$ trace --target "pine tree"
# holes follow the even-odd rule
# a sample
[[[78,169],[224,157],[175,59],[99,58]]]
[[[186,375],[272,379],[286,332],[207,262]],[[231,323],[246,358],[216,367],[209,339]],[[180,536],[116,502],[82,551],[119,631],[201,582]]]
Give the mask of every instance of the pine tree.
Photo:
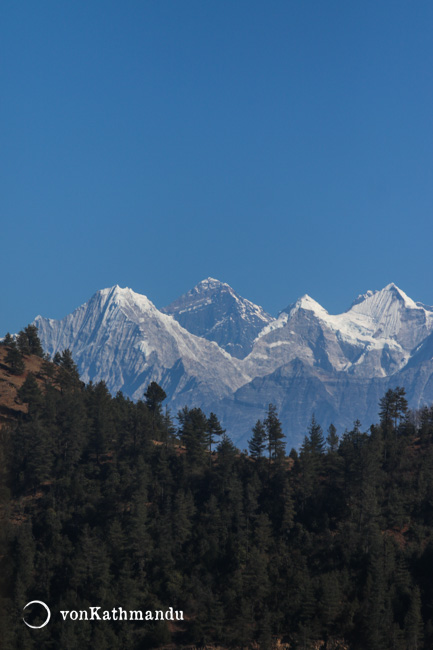
[[[165,400],[167,396],[165,392],[162,387],[158,385],[154,380],[149,385],[144,395],[146,399],[146,404],[150,411],[154,413],[160,413],[161,409],[161,403]]]
[[[162,439],[166,447],[166,448],[173,445],[175,439],[176,429],[173,423],[171,416],[170,411],[168,407],[166,407],[164,415],[162,417]]]
[[[313,414],[308,432],[308,436],[305,436],[303,444],[300,449],[299,464],[301,483],[301,495],[302,511],[306,508],[307,504],[315,503],[314,510],[318,510],[320,490],[318,492],[318,480],[323,468],[325,456],[324,451],[325,443],[321,427],[317,422]]]
[[[269,404],[266,418],[264,422],[266,430],[268,444],[269,456],[270,460],[279,460],[284,457],[285,449],[285,445],[284,440],[285,436],[282,431],[282,426],[277,414],[276,407],[274,404]]]
[[[55,364],[52,363],[50,359],[49,355],[46,355],[43,361],[41,368],[41,373],[45,376],[49,384],[54,378],[55,374]]]
[[[284,477],[280,500],[282,500],[282,509],[281,524],[280,528],[283,539],[287,539],[292,528],[295,514],[295,510],[291,487],[286,475]]]
[[[220,423],[216,415],[212,412],[211,412],[207,422],[207,432],[209,455],[211,455],[212,450],[212,446],[216,441],[215,436],[221,437],[225,432]],[[211,463],[211,457],[210,460]]]
[[[167,396],[163,388],[154,381],[152,381],[144,394],[146,401],[146,405],[151,414],[152,428],[152,438],[159,441],[160,431],[162,427],[162,403],[166,398]]]
[[[266,447],[266,431],[264,426],[260,419],[258,420],[252,430],[253,436],[248,442],[248,446],[251,458],[257,459],[261,458],[264,451]]]
[[[57,406],[55,414],[55,421],[52,427],[55,434],[57,463],[56,466],[57,473],[61,476],[66,476],[73,472],[83,454],[85,448],[89,443],[88,439],[90,426],[86,411],[84,394],[80,391],[67,391],[63,396],[60,402]],[[47,391],[45,398],[44,416],[47,412],[47,403],[51,396],[51,391]],[[91,446],[94,441],[90,441]]]
[[[226,434],[224,433],[220,442],[217,447],[218,461],[219,467],[223,467],[226,474],[231,469],[235,460],[238,450],[234,444]]]
[[[28,326],[19,332],[17,339],[18,346],[22,354],[33,354],[40,357],[44,357],[44,354],[40,340],[38,336],[38,331],[36,325],[29,324]]]
[[[384,397],[380,399],[379,404],[380,409],[379,414],[382,428],[386,431],[392,429],[396,430],[399,424],[403,421],[406,416],[408,408],[408,404],[405,395],[405,389],[402,387],[397,387],[393,390],[389,388]]]
[[[22,329],[18,334],[16,340],[19,351],[24,355],[29,355],[31,352],[29,343],[28,338],[26,334]]]
[[[336,432],[336,427],[331,423],[328,429],[328,435],[326,439],[326,440],[328,447],[328,453],[332,453],[336,452],[338,448],[339,440],[338,436]]]
[[[13,345],[15,341],[14,339],[8,331],[2,341],[2,343],[3,345],[9,347]]]
[[[24,382],[18,392],[18,396],[21,400],[23,402],[28,404],[28,412],[29,416],[35,416],[41,409],[43,401],[43,397],[33,373],[29,372]]]
[[[106,453],[109,448],[113,446],[115,433],[113,417],[111,396],[106,386],[105,382],[101,381],[88,392],[89,398],[89,412],[91,420],[92,433],[90,443],[90,448],[96,456],[98,464],[102,454]]]
[[[40,418],[35,418],[21,423],[17,428],[14,435],[13,443],[14,447],[13,454],[12,470],[16,488],[20,489],[31,489],[35,490],[41,482],[45,480],[50,476],[53,459],[52,439],[49,431]]]
[[[319,456],[324,453],[325,445],[322,428],[317,422],[313,413],[312,417],[311,422],[309,429],[308,443],[309,451],[314,455]]]
[[[81,385],[78,369],[73,359],[71,351],[69,349],[65,349],[61,354],[57,353],[54,358],[54,363],[61,366],[58,375],[58,380],[62,391],[73,390],[77,388]]]
[[[197,407],[191,409],[184,407],[178,414],[178,419],[181,426],[179,432],[182,443],[185,445],[189,462],[193,465],[197,465],[203,462],[208,443],[207,433],[208,425],[208,419],[202,410]]]
[[[25,366],[22,355],[15,342],[15,340],[12,345],[8,347],[8,351],[5,359],[5,363],[9,366],[12,373],[16,375],[22,375],[25,369]]]

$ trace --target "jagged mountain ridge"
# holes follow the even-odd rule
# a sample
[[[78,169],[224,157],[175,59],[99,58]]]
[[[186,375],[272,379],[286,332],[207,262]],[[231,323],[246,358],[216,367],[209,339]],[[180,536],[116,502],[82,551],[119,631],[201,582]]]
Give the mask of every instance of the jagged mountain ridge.
[[[232,393],[234,386],[238,387],[250,379],[242,374],[238,362],[215,344],[193,335],[180,326],[171,316],[161,313],[146,296],[117,286],[97,292],[89,301],[61,320],[48,319],[38,316],[35,320],[44,349],[51,355],[65,348],[70,348],[84,382],[104,380],[112,394],[120,390],[135,399],[141,398],[150,381],[157,381],[166,391],[172,406],[179,408],[186,404],[203,405]]]
[[[331,315],[311,297],[305,295],[281,312],[278,318],[260,332],[247,359],[247,367],[262,367],[259,374],[268,374],[285,363],[297,358],[308,364],[339,372],[345,372],[365,378],[390,376],[404,367],[417,347],[433,330],[433,312],[428,308],[414,302],[392,282],[380,291],[370,291],[357,299],[347,311],[337,315]]]
[[[174,411],[186,404],[216,411],[236,443],[244,447],[257,418],[262,418],[270,401],[276,404],[290,445],[298,445],[305,433],[313,410],[325,428],[332,421],[341,430],[362,414],[365,427],[377,420],[377,402],[389,386],[404,385],[414,406],[433,401],[433,310],[412,300],[393,283],[378,291],[370,291],[358,297],[347,311],[337,315],[330,314],[313,299],[306,295],[287,307],[274,319],[259,307],[239,296],[227,284],[208,278],[163,310],[159,310],[144,296],[117,286],[97,292],[88,302],[60,321],[39,317],[35,320],[43,346],[51,355],[69,346],[84,380],[105,380],[111,392],[121,390],[135,399],[140,398],[150,381],[158,381],[167,392],[169,405]],[[232,347],[230,336],[235,336]]]
[[[215,342],[233,356],[237,358],[243,358],[251,351],[253,342],[264,326],[275,320],[260,307],[240,296],[227,284],[210,277],[198,283],[195,287],[160,311],[171,315],[186,329],[193,334]]]

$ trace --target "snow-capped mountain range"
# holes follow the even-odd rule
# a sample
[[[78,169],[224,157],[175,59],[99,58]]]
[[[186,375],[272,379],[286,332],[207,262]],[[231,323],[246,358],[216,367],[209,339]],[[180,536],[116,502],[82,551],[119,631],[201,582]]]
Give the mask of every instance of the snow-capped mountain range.
[[[325,429],[332,421],[341,432],[359,417],[366,428],[377,420],[378,402],[388,387],[405,386],[411,407],[433,402],[433,309],[412,300],[393,283],[378,291],[370,291],[358,297],[346,312],[334,316],[306,294],[274,318],[258,306],[240,296],[227,284],[209,277],[166,308],[159,311],[147,297],[117,286],[99,291],[86,303],[60,321],[38,316],[35,320],[44,349],[52,355],[66,348],[71,350],[84,381],[104,380],[113,394],[120,390],[135,399],[141,398],[149,383],[156,380],[168,394],[167,403],[174,415],[183,405],[202,407],[206,412],[215,411],[235,442],[243,449],[257,419],[262,418],[270,401],[277,405],[289,446],[296,446],[303,440],[313,413]]]
[[[238,295],[229,285],[212,278],[207,278],[187,293],[160,311],[172,315],[183,327],[193,334],[214,341],[234,357],[243,358],[251,351],[253,342],[266,325],[275,320],[260,307]]]

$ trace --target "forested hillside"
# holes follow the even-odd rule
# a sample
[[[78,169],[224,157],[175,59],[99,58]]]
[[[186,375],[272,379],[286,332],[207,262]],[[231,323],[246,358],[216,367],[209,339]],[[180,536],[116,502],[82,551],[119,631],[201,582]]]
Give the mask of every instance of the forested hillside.
[[[104,383],[83,385],[69,351],[45,360],[32,327],[21,332],[17,342],[7,336],[0,348],[1,586],[1,647],[7,650],[185,648],[279,648],[378,650],[427,650],[433,646],[433,408],[409,414],[403,389],[389,390],[380,402],[380,423],[365,433],[357,421],[349,432],[336,432],[332,425],[326,433],[313,418],[301,449],[285,455],[284,436],[275,407],[270,404],[266,418],[252,429],[248,453],[238,451],[221,429],[217,415],[186,407],[172,416],[164,408],[164,391],[153,382],[137,403],[119,393],[112,398]],[[84,610],[92,606],[131,610],[182,609],[185,621],[62,621],[60,610]],[[51,608],[52,620],[44,629],[31,630],[22,623],[23,606],[31,600],[42,600]]]

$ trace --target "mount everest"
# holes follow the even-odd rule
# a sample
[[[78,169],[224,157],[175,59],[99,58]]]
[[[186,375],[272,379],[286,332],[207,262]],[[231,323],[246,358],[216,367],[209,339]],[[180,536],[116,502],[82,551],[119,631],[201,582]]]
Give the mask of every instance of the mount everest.
[[[253,342],[265,325],[271,323],[274,319],[261,308],[249,301],[240,297],[228,284],[220,282],[212,278],[207,278],[183,296],[160,311],[170,314],[186,329],[193,334],[214,341],[233,356],[239,358],[243,358],[251,351]]]
[[[151,381],[157,381],[167,393],[167,404],[174,415],[184,405],[201,407],[208,413],[214,410],[236,444],[243,449],[257,419],[263,418],[269,403],[276,404],[289,447],[300,445],[313,413],[325,429],[333,422],[341,434],[360,414],[364,428],[377,421],[378,402],[388,388],[404,385],[410,406],[414,408],[433,402],[433,308],[413,301],[393,283],[378,291],[370,291],[358,297],[346,312],[333,316],[307,294],[283,310],[275,319],[260,307],[241,297],[228,284],[209,278],[160,311],[144,296],[117,286],[99,291],[86,303],[61,320],[37,317],[35,321],[43,347],[51,355],[66,348],[70,349],[84,381],[105,381],[112,394],[120,390],[134,399],[140,399]]]

